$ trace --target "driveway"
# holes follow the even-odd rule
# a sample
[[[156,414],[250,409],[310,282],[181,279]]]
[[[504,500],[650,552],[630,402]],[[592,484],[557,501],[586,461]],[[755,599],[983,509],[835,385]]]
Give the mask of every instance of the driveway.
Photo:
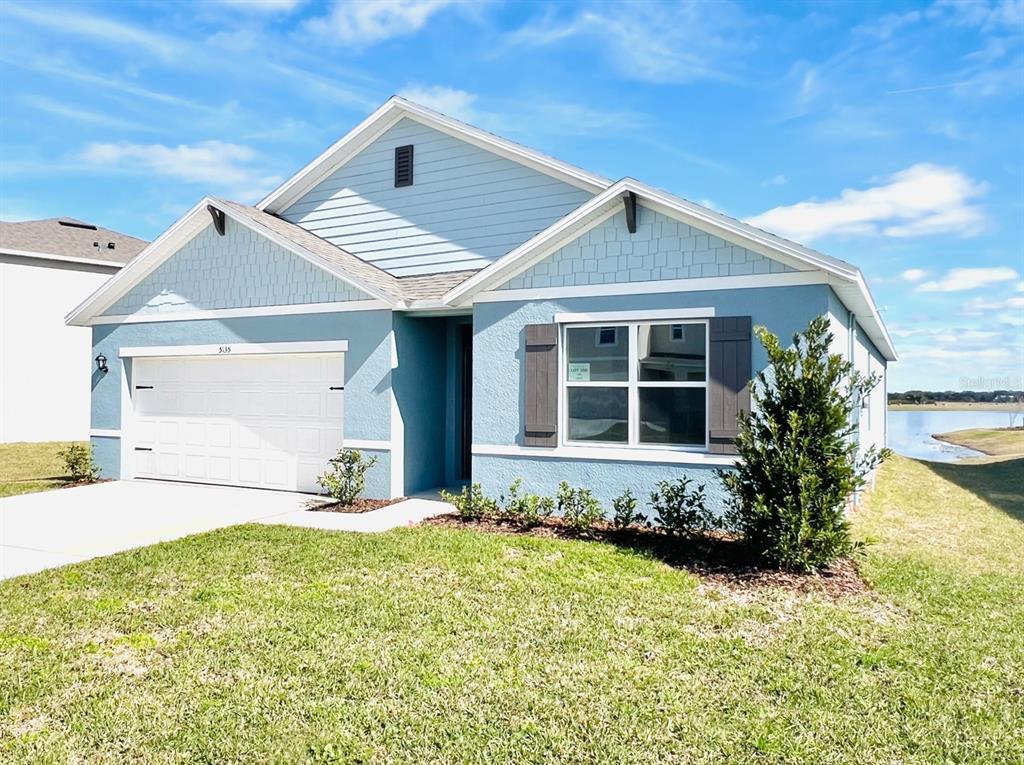
[[[359,515],[306,512],[306,505],[323,500],[311,495],[253,489],[133,480],[101,483],[88,486],[48,491],[0,499],[0,580],[15,576],[242,523],[257,522],[351,531],[381,531],[417,522],[428,516],[450,511],[451,507],[441,502],[415,499]]]

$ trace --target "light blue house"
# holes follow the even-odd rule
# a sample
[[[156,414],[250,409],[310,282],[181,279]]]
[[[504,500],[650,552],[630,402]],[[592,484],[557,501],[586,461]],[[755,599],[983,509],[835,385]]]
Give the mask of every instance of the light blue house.
[[[734,463],[735,414],[750,403],[747,383],[766,358],[750,335],[754,324],[786,337],[820,314],[831,316],[838,350],[882,378],[895,351],[859,269],[629,178],[612,182],[399,98],[393,98],[255,207],[206,197],[69,316],[68,323],[93,327],[92,443],[104,476],[218,483],[309,492],[339,446],[355,447],[379,459],[368,475],[368,496],[400,496],[472,479],[496,494],[519,476],[532,491],[551,493],[562,479],[592,488],[605,502],[628,487],[641,497],[660,479],[693,474],[718,495],[714,469]],[[884,444],[885,384],[864,402],[858,417],[861,443]]]

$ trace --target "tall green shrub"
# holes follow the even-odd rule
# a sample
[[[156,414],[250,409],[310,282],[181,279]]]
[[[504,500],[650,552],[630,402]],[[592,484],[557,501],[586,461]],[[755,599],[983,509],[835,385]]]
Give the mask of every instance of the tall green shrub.
[[[845,510],[849,497],[863,487],[867,475],[889,454],[888,449],[859,452],[854,436],[857,428],[852,416],[864,397],[879,383],[877,375],[862,376],[843,356],[829,352],[833,338],[827,317],[818,317],[802,332],[794,335],[792,347],[783,347],[777,337],[761,326],[754,329],[768,356],[770,372],[758,372],[752,385],[752,412],[739,417],[739,434],[736,443],[740,459],[735,469],[720,474],[730,496],[729,520],[754,550],[768,562],[790,569],[807,570],[818,568],[853,549]]]

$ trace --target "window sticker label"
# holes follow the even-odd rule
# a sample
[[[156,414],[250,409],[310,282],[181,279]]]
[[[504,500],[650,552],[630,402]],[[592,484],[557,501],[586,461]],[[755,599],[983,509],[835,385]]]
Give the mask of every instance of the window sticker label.
[[[568,380],[574,382],[590,382],[590,362],[574,362],[568,364]]]

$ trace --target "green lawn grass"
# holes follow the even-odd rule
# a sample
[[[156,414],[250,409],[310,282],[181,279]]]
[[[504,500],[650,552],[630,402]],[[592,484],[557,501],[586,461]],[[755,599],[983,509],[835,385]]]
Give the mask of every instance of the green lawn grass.
[[[878,488],[856,518],[857,534],[873,542],[858,558],[872,591],[843,597],[712,584],[644,555],[604,543],[555,540],[429,527],[365,536],[281,527],[242,526],[0,583],[0,762],[38,762],[693,763],[1010,763],[1024,760],[1024,462],[974,465],[966,478],[897,456],[883,467]]]
[[[967,447],[991,456],[1024,456],[1024,427],[1015,428],[967,429],[934,435],[936,439]]]
[[[55,488],[64,485],[69,479],[64,474],[63,462],[57,455],[58,451],[67,447],[71,442],[44,442],[38,443],[18,442],[16,443],[0,444],[0,497],[10,496]]]

